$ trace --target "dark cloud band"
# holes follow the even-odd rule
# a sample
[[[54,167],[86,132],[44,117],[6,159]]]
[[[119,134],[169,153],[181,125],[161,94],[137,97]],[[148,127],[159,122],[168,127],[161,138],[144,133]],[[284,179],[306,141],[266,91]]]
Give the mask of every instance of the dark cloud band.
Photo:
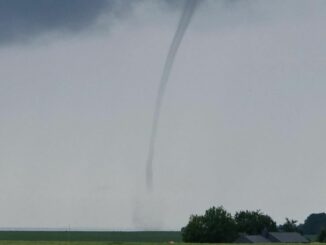
[[[69,31],[73,32],[82,30],[94,23],[99,15],[104,11],[108,9],[113,9],[117,1],[103,0],[33,0],[29,1],[23,0],[0,0],[0,44],[11,42],[25,41],[35,36],[45,32],[56,31]]]
[[[116,17],[121,15],[121,13],[130,9],[133,5],[146,0],[0,0],[0,45],[11,43],[24,42],[29,40],[44,33],[56,31],[72,33],[81,31],[89,27],[94,24],[100,15],[104,13]],[[156,0],[174,8],[179,7],[186,0]]]

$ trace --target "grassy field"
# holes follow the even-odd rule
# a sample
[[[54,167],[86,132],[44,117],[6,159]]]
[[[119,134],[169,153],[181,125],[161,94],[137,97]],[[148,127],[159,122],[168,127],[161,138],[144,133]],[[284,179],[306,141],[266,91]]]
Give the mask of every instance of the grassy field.
[[[55,241],[0,241],[0,245],[69,245],[119,245],[159,245],[170,244],[168,243],[128,243],[122,242],[124,243],[118,242],[79,242],[75,241],[75,242]],[[200,244],[180,243],[176,243],[173,245],[198,245]],[[287,245],[289,244],[281,243],[277,243],[280,245]],[[299,243],[297,244],[294,243],[290,245],[303,245]],[[314,244],[319,244],[317,243],[311,243]],[[234,245],[238,245],[236,244],[231,244]],[[265,245],[265,244],[260,244],[261,245]],[[204,245],[202,244],[201,244],[199,245]],[[266,244],[267,245],[269,245],[270,244]]]
[[[181,242],[181,232],[170,231],[162,232],[163,231],[131,232],[98,232],[64,231],[0,231],[0,241],[85,241],[108,242],[157,242],[157,243],[170,241]]]
[[[130,243],[124,242],[104,242],[76,241],[70,241],[72,242],[66,241],[0,241],[0,245],[161,245],[165,244],[167,245],[170,243],[152,243],[148,242],[142,243],[134,243],[128,242]],[[182,243],[175,243],[175,245],[179,245]]]
[[[164,245],[164,244],[168,245],[170,243],[152,243],[148,242],[142,243],[132,242],[126,243],[128,242],[92,242],[76,241],[72,242],[62,241],[0,241],[0,245]],[[176,243],[173,245],[185,245],[185,243]]]
[[[76,245],[155,245],[170,245],[169,241],[175,241],[174,245],[192,245],[190,244],[181,243],[181,232],[107,232],[100,232],[62,231],[0,231],[0,245]],[[290,244],[293,245],[300,245],[298,244]],[[285,245],[284,243],[279,245]]]
[[[126,243],[128,242],[104,242],[76,241],[70,241],[72,242],[66,241],[0,241],[0,245],[69,245],[118,245],[157,245],[170,244],[168,243],[154,243],[146,242],[142,243],[132,242]],[[175,243],[175,245],[179,245],[182,243]]]

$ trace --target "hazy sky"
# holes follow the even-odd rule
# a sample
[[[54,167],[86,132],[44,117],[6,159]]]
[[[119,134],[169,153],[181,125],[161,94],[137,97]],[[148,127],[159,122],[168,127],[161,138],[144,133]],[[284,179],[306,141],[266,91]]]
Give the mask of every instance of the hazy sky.
[[[154,188],[152,193],[147,192],[145,182],[145,167],[156,92],[168,49],[181,13],[182,1],[147,0],[131,1],[80,0],[62,1],[38,0],[0,0],[0,227],[58,227],[120,229],[178,229],[186,224],[190,215],[203,213],[208,207],[222,205],[232,213],[241,209],[262,210],[281,223],[287,217],[303,221],[311,212],[324,212],[326,205],[326,155],[325,151],[326,135],[326,31],[326,1],[320,0],[252,0],[234,1],[202,0],[196,11],[177,56],[164,99],[154,162]]]

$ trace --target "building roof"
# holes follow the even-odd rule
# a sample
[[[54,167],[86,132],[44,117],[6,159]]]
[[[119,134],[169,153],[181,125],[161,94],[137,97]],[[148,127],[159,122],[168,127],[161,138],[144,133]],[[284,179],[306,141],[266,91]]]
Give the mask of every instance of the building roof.
[[[296,232],[269,232],[265,234],[267,235],[248,235],[244,234],[239,237],[235,242],[236,243],[308,243],[309,241],[304,237],[300,234]]]
[[[272,241],[272,242],[291,243],[307,243],[308,241],[307,239],[300,234],[296,232],[269,232],[268,235],[268,239]]]
[[[270,243],[271,241],[260,235],[243,235],[241,236],[234,242],[239,243]]]

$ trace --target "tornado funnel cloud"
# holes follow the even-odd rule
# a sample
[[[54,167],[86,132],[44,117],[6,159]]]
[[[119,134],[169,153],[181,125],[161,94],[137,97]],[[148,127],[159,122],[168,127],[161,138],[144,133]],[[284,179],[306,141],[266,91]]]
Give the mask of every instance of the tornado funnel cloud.
[[[146,183],[148,191],[153,189],[153,163],[155,152],[155,146],[157,135],[158,127],[162,104],[167,85],[174,62],[176,55],[184,35],[190,22],[194,12],[198,3],[198,0],[186,0],[184,8],[176,31],[169,49],[161,77],[156,99],[150,138],[146,169]]]

